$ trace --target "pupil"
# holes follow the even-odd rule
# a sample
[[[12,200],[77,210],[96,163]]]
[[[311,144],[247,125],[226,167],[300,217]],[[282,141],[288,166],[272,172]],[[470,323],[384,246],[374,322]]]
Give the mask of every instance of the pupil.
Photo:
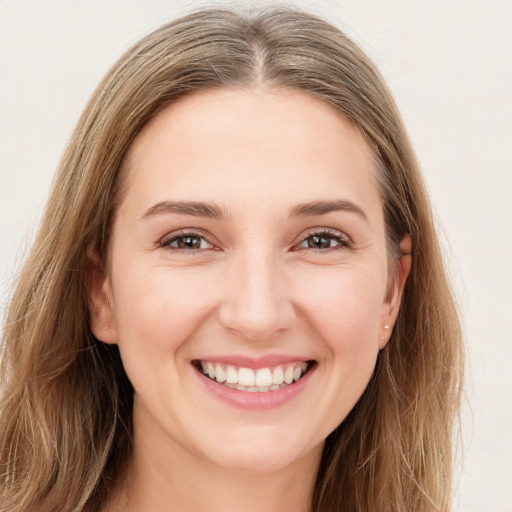
[[[314,248],[329,248],[330,246],[330,239],[326,237],[316,236],[312,236],[309,240],[308,245],[309,247]]]
[[[192,237],[188,236],[190,237],[182,237],[178,239],[178,245],[180,248],[191,249],[199,249],[200,247],[200,239],[197,237]]]

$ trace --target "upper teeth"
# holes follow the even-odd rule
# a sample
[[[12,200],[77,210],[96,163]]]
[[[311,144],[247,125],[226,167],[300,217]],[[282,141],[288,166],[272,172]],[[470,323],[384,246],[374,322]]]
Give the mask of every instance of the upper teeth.
[[[232,365],[226,365],[219,363],[214,363],[207,361],[201,361],[201,367],[204,374],[220,383],[224,383],[233,387],[242,386],[248,388],[256,388],[254,391],[260,391],[259,387],[263,391],[274,389],[290,384],[300,379],[305,372],[308,366],[306,362],[301,362],[291,363],[270,368],[260,368],[256,370],[244,367],[239,368]]]

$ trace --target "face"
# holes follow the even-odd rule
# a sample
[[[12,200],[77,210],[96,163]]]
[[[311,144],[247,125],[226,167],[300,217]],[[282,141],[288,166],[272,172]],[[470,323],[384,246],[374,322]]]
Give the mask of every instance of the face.
[[[180,451],[223,468],[274,472],[308,456],[320,454],[326,436],[342,422],[362,394],[372,374],[379,348],[383,347],[396,316],[402,285],[388,263],[382,203],[377,190],[372,152],[361,134],[331,107],[307,94],[285,90],[222,90],[192,95],[161,111],[141,132],[130,147],[123,172],[126,186],[113,226],[108,271],[96,267],[92,298],[92,329],[100,340],[119,345],[123,363],[134,388],[134,417],[135,443],[155,446],[155,452]]]

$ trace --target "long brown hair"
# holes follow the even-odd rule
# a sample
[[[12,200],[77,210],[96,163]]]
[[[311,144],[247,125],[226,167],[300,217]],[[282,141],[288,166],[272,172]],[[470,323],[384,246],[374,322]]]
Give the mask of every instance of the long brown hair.
[[[20,276],[9,309],[2,343],[0,423],[0,510],[5,511],[65,511],[98,510],[130,457],[133,390],[122,366],[117,348],[98,342],[90,332],[87,302],[88,251],[94,248],[106,262],[110,229],[123,184],[118,177],[128,147],[143,125],[166,106],[195,91],[224,87],[249,87],[259,84],[308,92],[335,107],[361,131],[375,150],[391,258],[396,258],[400,239],[410,233],[413,245],[412,268],[391,340],[380,354],[372,380],[352,412],[327,439],[311,507],[313,511],[408,512],[446,511],[450,508],[452,425],[458,405],[462,363],[460,330],[432,220],[430,206],[410,142],[394,102],[378,71],[363,52],[339,30],[315,16],[287,7],[274,7],[245,14],[222,8],[198,11],[159,28],[127,51],[98,86],[79,121],[61,162],[36,241]]]

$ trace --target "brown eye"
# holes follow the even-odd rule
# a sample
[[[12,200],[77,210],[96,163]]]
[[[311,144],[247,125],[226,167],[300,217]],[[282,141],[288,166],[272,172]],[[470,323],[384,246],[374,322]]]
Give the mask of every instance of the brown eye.
[[[163,241],[159,244],[163,247],[167,247],[171,249],[186,251],[191,251],[208,249],[212,249],[213,245],[207,241],[204,237],[198,234],[190,233],[191,234],[185,233],[185,234],[173,236],[173,237]]]
[[[318,236],[314,235],[307,238],[307,244],[308,248],[324,249],[332,247],[332,243],[336,241],[331,238],[333,237],[322,236]]]
[[[202,240],[200,237],[194,236],[183,236],[179,237],[175,240],[176,242],[176,246],[181,249],[200,249]]]
[[[300,249],[311,249],[319,251],[328,252],[331,250],[341,249],[350,247],[350,241],[342,234],[338,232],[322,231],[313,233],[303,239],[297,248]]]

